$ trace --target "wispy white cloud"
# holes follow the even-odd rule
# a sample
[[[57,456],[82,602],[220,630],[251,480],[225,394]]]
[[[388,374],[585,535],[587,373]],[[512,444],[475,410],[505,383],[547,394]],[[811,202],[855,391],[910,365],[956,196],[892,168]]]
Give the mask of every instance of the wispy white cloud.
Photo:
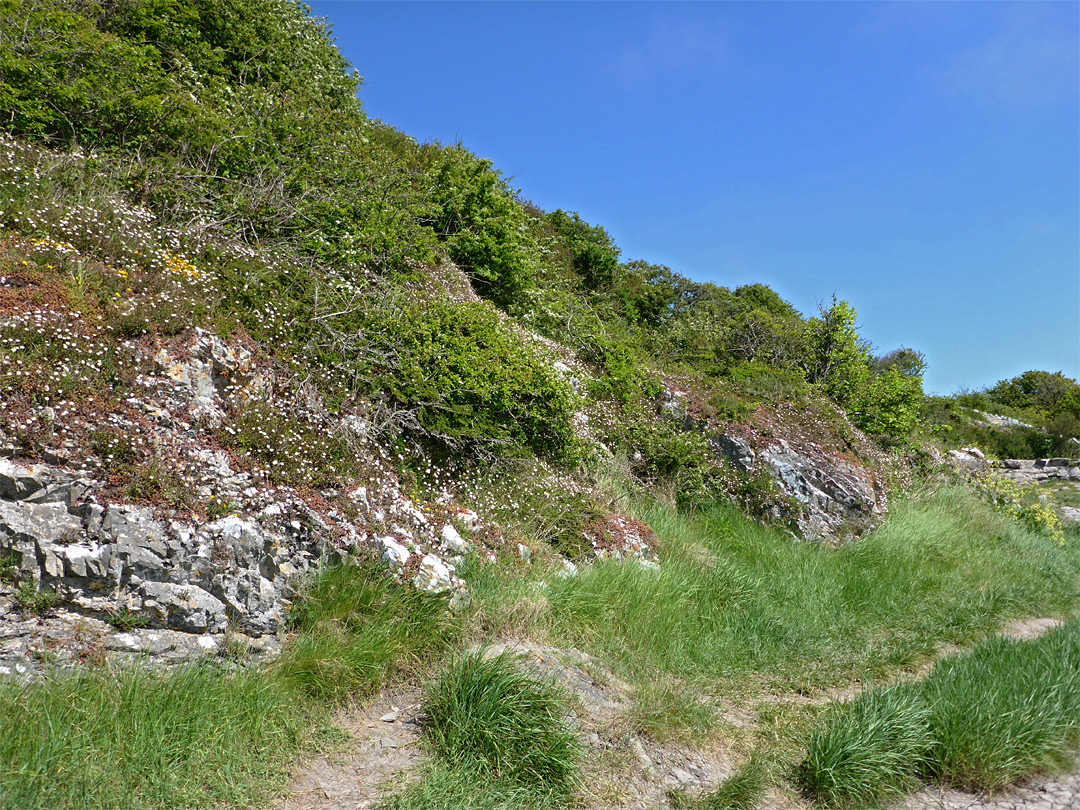
[[[710,72],[726,65],[730,57],[730,44],[723,25],[714,19],[709,21],[660,17],[655,19],[639,39],[626,42],[609,56],[606,70],[618,81],[627,85],[638,85],[654,81],[685,78]]]
[[[936,76],[940,86],[944,91],[992,103],[1005,103],[1018,106],[1043,106],[1067,96],[1076,98],[1080,55],[1076,28],[1072,25],[1061,26],[1060,21],[1039,15],[1025,15],[1008,20],[1004,26],[982,41],[958,52]]]

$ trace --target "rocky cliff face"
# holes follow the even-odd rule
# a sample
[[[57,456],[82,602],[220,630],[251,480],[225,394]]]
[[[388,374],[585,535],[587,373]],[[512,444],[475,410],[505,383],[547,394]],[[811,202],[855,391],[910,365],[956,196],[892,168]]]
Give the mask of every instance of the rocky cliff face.
[[[197,329],[163,345],[133,346],[133,361],[144,396],[127,398],[122,407],[99,414],[42,406],[22,415],[27,421],[44,425],[42,444],[30,448],[0,437],[0,673],[33,671],[46,662],[71,662],[95,656],[149,655],[168,663],[239,647],[254,655],[274,654],[279,648],[278,638],[298,591],[324,561],[376,556],[393,575],[426,592],[446,595],[449,610],[468,603],[468,594],[455,569],[471,551],[492,558],[498,549],[480,542],[481,517],[444,499],[420,504],[406,495],[388,460],[376,446],[365,444],[366,421],[355,413],[331,418],[310,393],[288,383],[250,348]],[[322,430],[357,438],[356,451],[366,454],[367,479],[341,478],[340,489],[318,491],[279,484],[217,438],[234,429],[230,414],[283,388],[322,414]],[[143,474],[180,482],[191,491],[183,509],[160,499],[160,484],[144,488],[136,504],[114,485],[105,453],[119,453],[118,434],[134,445],[154,447],[153,461],[143,463]],[[589,527],[585,537],[597,556],[634,557],[652,566],[648,527],[615,514]],[[103,423],[113,431],[95,454],[92,440]]]
[[[771,518],[790,523],[803,539],[835,541],[847,536],[856,536],[873,527],[887,512],[886,485],[879,471],[883,458],[871,448],[870,442],[847,422],[846,427],[852,438],[848,447],[838,447],[832,430],[811,431],[804,416],[788,405],[771,411],[761,409],[747,424],[723,425],[700,414],[700,407],[687,392],[668,386],[662,395],[661,409],[680,424],[683,430],[700,432],[707,437],[716,454],[747,474],[766,473],[788,500],[788,507],[775,507]]]
[[[180,467],[194,499],[192,508],[177,509],[154,503],[131,504],[111,485],[107,465],[87,452],[85,440],[95,426],[77,420],[54,432],[68,437],[63,445],[40,448],[37,454],[52,463],[27,459],[28,449],[6,442],[0,466],[0,625],[9,624],[6,640],[0,642],[0,666],[20,665],[33,635],[68,637],[78,622],[94,629],[95,642],[124,652],[213,651],[218,643],[184,644],[181,634],[230,634],[246,641],[268,637],[257,649],[276,647],[270,638],[281,629],[297,591],[323,560],[364,553],[379,556],[388,567],[423,591],[446,594],[452,607],[468,598],[453,568],[473,546],[465,537],[479,527],[477,515],[448,505],[438,510],[420,508],[402,493],[396,477],[386,465],[366,483],[355,482],[347,491],[314,493],[271,484],[255,470],[239,470],[239,459],[214,441],[228,408],[268,387],[272,372],[241,345],[232,345],[197,329],[189,337],[136,357],[147,396],[127,400],[127,408],[107,417],[130,438],[157,448],[156,464]],[[26,623],[26,608],[52,607],[51,622]],[[64,419],[50,407],[29,416],[55,425]],[[347,417],[330,429],[356,430]],[[117,630],[126,630],[121,641],[109,641]]]

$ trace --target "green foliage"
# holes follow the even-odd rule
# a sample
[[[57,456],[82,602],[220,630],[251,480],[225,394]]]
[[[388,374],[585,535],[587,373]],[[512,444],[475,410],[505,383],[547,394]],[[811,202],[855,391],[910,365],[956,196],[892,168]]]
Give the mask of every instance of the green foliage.
[[[620,251],[609,234],[601,226],[591,226],[576,213],[568,213],[560,209],[546,215],[545,220],[555,236],[554,242],[557,256],[578,276],[585,289],[591,291],[609,290],[616,280],[619,266],[618,261]]]
[[[872,359],[868,346],[858,337],[855,311],[849,303],[834,298],[832,305],[822,309],[819,317],[811,320],[810,349],[805,364],[809,379],[820,384],[829,396],[844,408],[859,427],[868,432],[893,440],[901,440],[911,435],[917,424],[922,397],[922,375],[925,369],[925,361],[919,353],[906,349],[900,349],[876,360]]]
[[[55,591],[49,588],[43,588],[31,581],[27,580],[22,583],[15,594],[15,602],[23,610],[33,614],[42,615],[46,613],[59,603],[61,597]]]
[[[105,619],[108,623],[122,632],[128,632],[133,629],[147,627],[150,621],[148,617],[143,614],[129,610],[125,605],[118,610],[108,613]]]
[[[1008,617],[1053,614],[1076,605],[1077,548],[1063,547],[993,511],[967,492],[948,489],[922,501],[893,503],[889,522],[840,551],[792,541],[790,535],[754,524],[730,506],[714,506],[686,516],[669,507],[643,503],[635,516],[647,522],[659,538],[660,571],[649,570],[633,562],[597,562],[566,579],[539,569],[534,576],[544,581],[542,606],[520,611],[498,606],[505,595],[496,584],[472,589],[483,616],[512,616],[514,633],[534,628],[555,644],[585,645],[591,654],[610,657],[622,677],[643,685],[665,676],[707,692],[732,678],[748,689],[804,690],[834,685],[851,678],[876,678],[927,659],[941,642],[966,643],[993,631]],[[514,599],[523,599],[522,591],[511,590]],[[523,614],[532,622],[522,629]]]
[[[1080,454],[1080,447],[1058,435],[1035,427],[990,425],[969,403],[976,402],[979,410],[1004,410],[989,403],[982,394],[959,394],[951,397],[926,397],[920,408],[920,419],[934,438],[950,448],[977,446],[990,457],[1030,459],[1058,456],[1075,457]],[[1080,434],[1080,429],[1070,432],[1066,426],[1065,436]]]
[[[691,281],[662,265],[655,265],[639,260],[623,264],[618,293],[625,307],[625,316],[629,322],[638,322],[657,327],[682,318],[699,297],[706,285]]]
[[[1038,772],[1071,766],[1080,730],[1080,623],[1075,619],[1037,639],[1021,642],[994,635],[967,654],[950,656],[938,662],[926,681],[866,692],[849,703],[838,705],[807,741],[807,755],[796,771],[798,782],[809,795],[827,807],[874,806],[915,786],[922,776],[970,790],[992,792]]]
[[[1030,370],[1009,380],[1002,380],[985,392],[987,398],[993,402],[1013,408],[1037,413],[1047,417],[1059,416],[1068,414],[1080,419],[1080,385],[1074,380],[1065,376],[1060,372],[1051,373],[1046,371]]]
[[[451,446],[462,445],[475,448],[500,447],[512,454],[516,448],[527,448],[542,455],[561,456],[569,451],[573,437],[571,422],[573,395],[568,385],[553,368],[486,303],[457,303],[438,301],[404,313],[392,333],[396,336],[396,367],[387,382],[397,403],[414,410],[420,429]]]
[[[434,163],[430,173],[433,185],[432,198],[439,209],[430,225],[444,244],[449,255],[472,279],[478,293],[506,309],[515,308],[525,290],[530,287],[538,258],[537,249],[528,230],[526,213],[499,172],[493,169],[491,161],[479,159],[460,145],[439,149],[434,146],[425,147],[423,153]]]
[[[126,495],[136,501],[159,504],[175,509],[191,509],[194,505],[196,498],[191,485],[185,481],[180,473],[157,460],[153,460],[148,463],[136,465],[122,471],[128,479],[123,488]]]
[[[206,808],[224,806],[263,806],[284,783],[287,767],[301,747],[312,718],[291,694],[256,670],[223,671],[201,667],[176,668],[164,674],[127,666],[119,671],[85,671],[29,683],[5,679],[0,685],[0,806],[33,810],[131,810],[146,808]]]
[[[552,684],[534,680],[519,669],[520,663],[508,652],[492,657],[482,649],[461,656],[451,663],[427,693],[424,703],[426,713],[425,734],[436,754],[446,763],[471,770],[488,778],[503,779],[521,786],[535,795],[568,799],[577,779],[578,742],[564,722],[564,699]]]
[[[393,580],[375,564],[326,566],[294,607],[291,619],[298,633],[284,651],[276,666],[276,674],[287,684],[323,702],[341,702],[368,696],[396,677],[412,672],[425,658],[449,645],[459,630],[443,598],[430,596]]]
[[[1061,518],[1054,507],[1042,502],[1038,487],[1034,485],[1025,486],[990,472],[986,472],[973,478],[974,489],[996,509],[1024,523],[1034,531],[1041,532],[1060,545],[1064,545],[1065,541]]]
[[[288,406],[272,398],[247,400],[233,407],[234,419],[223,428],[222,444],[234,448],[258,465],[258,472],[269,481],[293,486],[318,488],[334,486],[344,475],[357,470],[359,460],[346,442],[326,429],[316,414],[309,413],[299,406]]]
[[[844,808],[879,806],[889,799],[902,795],[917,784],[920,772],[933,747],[928,710],[915,687],[902,685],[887,689],[866,691],[853,701],[837,706],[821,726],[807,741],[807,753],[797,770],[797,780],[807,795],[825,807]]]

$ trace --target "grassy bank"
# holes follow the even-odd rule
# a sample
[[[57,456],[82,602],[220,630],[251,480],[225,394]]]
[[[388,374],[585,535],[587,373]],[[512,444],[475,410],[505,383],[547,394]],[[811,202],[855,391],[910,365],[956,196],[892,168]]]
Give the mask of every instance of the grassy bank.
[[[596,563],[574,577],[561,577],[550,571],[477,571],[472,585],[485,631],[536,635],[561,645],[575,645],[611,660],[620,674],[643,686],[654,683],[658,673],[695,685],[700,691],[737,690],[807,691],[885,676],[924,661],[943,643],[969,643],[995,631],[1006,618],[1064,613],[1076,606],[1077,553],[996,514],[966,492],[952,489],[897,504],[886,525],[849,548],[836,550],[794,541],[788,534],[762,527],[724,505],[690,516],[650,504],[639,511],[660,535],[660,571],[617,562]],[[671,699],[655,685],[643,691],[660,702]],[[700,722],[682,712],[665,710],[655,715]]]
[[[994,791],[1036,773],[1061,768],[1073,763],[1080,725],[1080,620],[1074,620],[1036,640],[1020,641],[994,637],[977,646],[971,653],[942,659],[924,682],[868,692],[850,703],[838,705],[807,741],[807,753],[796,774],[805,793],[823,806],[837,808],[876,806],[909,790],[925,779],[977,791]]]
[[[422,598],[366,565],[327,570],[295,608],[292,637],[278,662],[266,670],[229,671],[204,667],[164,673],[99,671],[28,685],[0,683],[0,806],[22,808],[182,808],[257,805],[284,784],[290,760],[322,739],[329,708],[366,697],[393,680],[422,681],[433,668],[448,672],[429,694],[429,709],[446,721],[431,739],[435,764],[424,779],[393,801],[395,808],[454,806],[484,808],[566,805],[576,773],[570,747],[554,758],[564,789],[542,794],[523,776],[532,748],[514,749],[514,723],[534,730],[536,716],[557,717],[556,701],[507,671],[488,672],[450,655],[466,640],[481,641],[506,634],[582,649],[636,687],[633,727],[658,739],[696,746],[726,729],[707,698],[745,699],[886,680],[925,661],[943,643],[967,644],[989,636],[1008,618],[1068,614],[1077,604],[1078,553],[993,512],[965,491],[951,489],[896,504],[886,525],[849,548],[833,549],[802,543],[720,506],[689,516],[653,502],[637,509],[659,535],[661,567],[656,571],[631,562],[597,562],[571,577],[558,576],[554,563],[511,562],[464,567],[475,604],[471,615],[449,620],[442,601]],[[941,664],[926,688],[941,693],[931,705],[954,708],[953,714],[918,709],[903,692],[871,698],[834,747],[887,744],[863,764],[888,770],[892,748],[917,751],[924,728],[933,728],[940,759],[928,772],[963,785],[991,786],[1054,761],[1061,749],[1021,736],[1007,763],[983,762],[963,745],[976,735],[983,712],[1010,714],[995,702],[981,706],[967,671],[993,658],[993,679],[1021,696],[1034,683],[1055,683],[1043,670],[1025,670],[1028,657],[1058,673],[1077,671],[1076,624],[1031,649],[994,642],[965,664]],[[790,756],[811,713],[760,712],[755,744],[773,758]],[[762,778],[759,770],[713,796],[715,807],[754,793]],[[916,776],[904,772],[860,802],[905,789]],[[1073,698],[1052,686],[1045,697],[1064,705]],[[469,750],[462,742],[486,739],[494,746]]]

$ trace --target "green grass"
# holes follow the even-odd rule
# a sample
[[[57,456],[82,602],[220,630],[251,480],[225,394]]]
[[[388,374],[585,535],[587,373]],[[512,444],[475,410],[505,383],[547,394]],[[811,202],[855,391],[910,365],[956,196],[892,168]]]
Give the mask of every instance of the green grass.
[[[309,738],[317,717],[278,682],[255,671],[226,672],[208,668],[190,668],[163,674],[130,667],[119,674],[95,670],[38,684],[0,683],[0,806],[25,810],[89,810],[99,808],[189,808],[218,806],[261,806],[287,776],[287,766]]]
[[[1037,485],[1037,491],[1047,496],[1050,503],[1057,506],[1067,506],[1080,508],[1080,482],[1046,481]]]
[[[516,658],[507,652],[491,657],[483,649],[462,655],[451,662],[425,695],[425,737],[436,755],[449,766],[528,790],[541,804],[565,803],[576,784],[579,744],[563,718],[567,709],[563,696],[552,683],[539,681],[522,672]]]
[[[1009,617],[1062,614],[1077,605],[1078,547],[1062,547],[994,512],[962,490],[947,490],[926,498],[897,503],[886,524],[851,547],[837,550],[792,541],[789,535],[754,524],[730,508],[719,506],[692,517],[655,505],[638,510],[660,536],[661,571],[648,571],[632,563],[603,562],[588,566],[576,577],[562,578],[541,567],[525,576],[491,570],[467,574],[485,631],[529,632],[609,658],[623,676],[648,685],[661,673],[700,686],[739,683],[786,691],[812,690],[858,680],[880,678],[928,659],[941,643],[970,643],[994,631]]]
[[[1051,771],[1071,764],[1080,735],[1080,622],[1076,619],[1034,641],[1020,642],[1002,638],[990,639],[968,655],[941,660],[923,688],[924,699],[931,708],[930,723],[937,745],[927,771],[934,777],[964,788],[992,791],[1036,772]]]
[[[951,656],[939,662],[925,682],[866,692],[852,702],[839,705],[806,741],[806,756],[796,770],[796,780],[806,793],[823,806],[838,808],[875,806],[914,787],[921,777],[943,782],[968,790],[992,792],[1033,774],[1067,767],[1073,763],[1080,731],[1080,620],[1074,620],[1036,640],[1018,641],[993,636],[967,654]]]
[[[764,793],[768,773],[765,764],[758,758],[752,757],[737,769],[714,790],[706,792],[695,798],[691,798],[684,791],[671,794],[671,806],[677,810],[744,810],[755,810],[759,805]]]
[[[412,673],[458,637],[459,624],[448,611],[445,599],[420,593],[409,587],[395,582],[371,563],[349,564],[325,568],[295,608],[293,616],[298,633],[283,652],[277,670],[285,681],[307,695],[321,701],[339,702],[369,696],[394,678]]]
[[[379,806],[380,810],[544,810],[552,805],[549,801],[545,807],[544,800],[528,789],[509,780],[492,780],[489,774],[461,767],[449,767],[442,765],[428,767],[422,774],[419,780]]]
[[[701,699],[697,691],[686,687],[674,680],[663,679],[640,685],[634,695],[634,701],[630,714],[630,721],[634,728],[660,742],[693,743],[700,744],[716,735],[720,727],[716,713],[709,704]]]
[[[868,691],[849,703],[838,705],[823,725],[807,741],[807,755],[797,768],[796,779],[805,793],[817,803],[828,807],[847,808],[878,806],[888,799],[902,795],[918,783],[920,772],[933,746],[929,722],[929,710],[920,698],[918,689],[908,684],[885,689]]]

